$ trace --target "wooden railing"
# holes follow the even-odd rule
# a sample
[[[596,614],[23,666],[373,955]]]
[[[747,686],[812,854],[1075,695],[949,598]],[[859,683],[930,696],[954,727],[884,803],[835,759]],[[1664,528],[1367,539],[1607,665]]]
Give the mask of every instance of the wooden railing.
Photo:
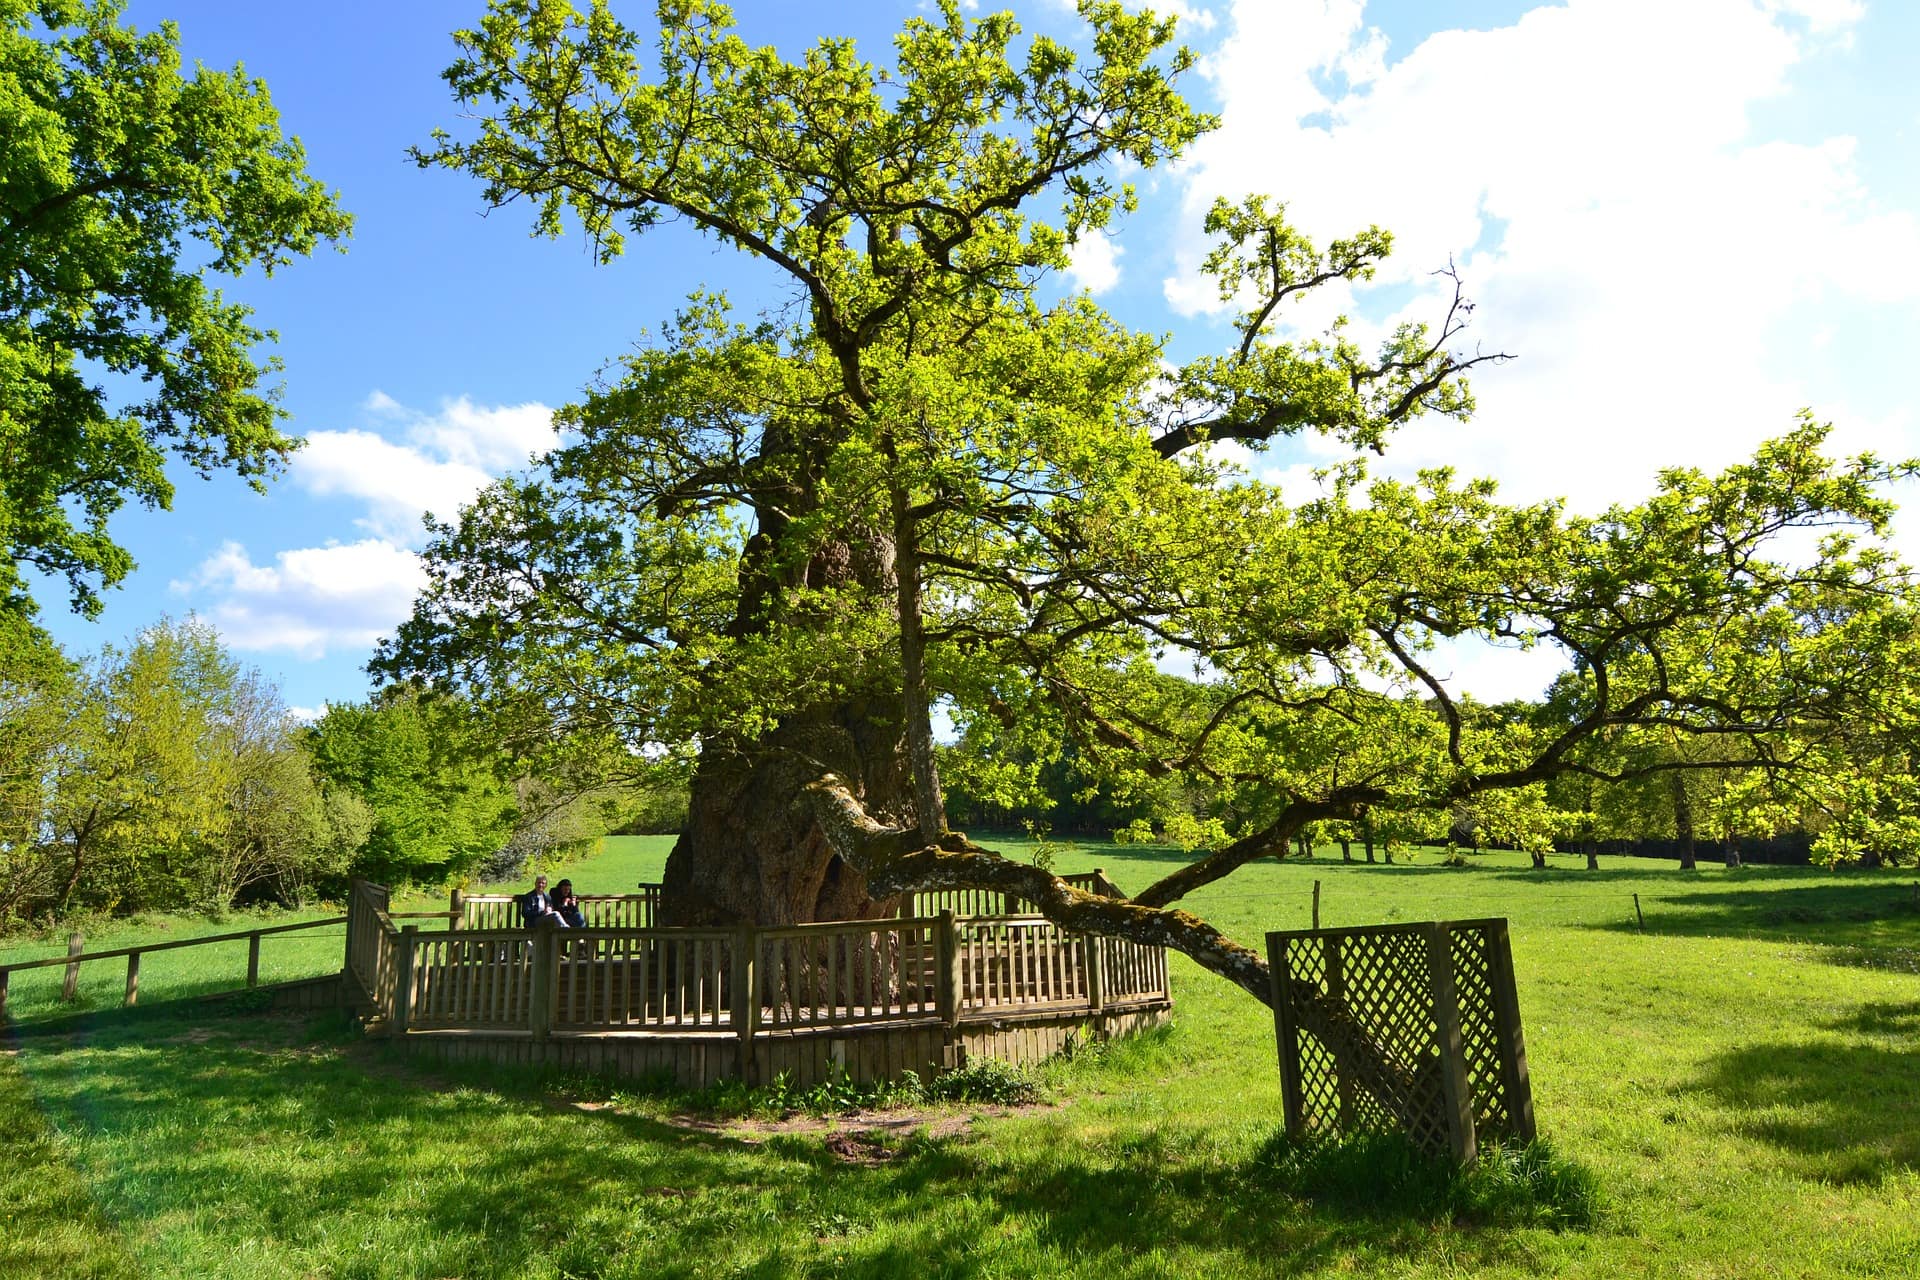
[[[611,894],[577,895],[588,929],[649,929],[656,923],[660,885],[643,883],[638,894]],[[486,894],[462,894],[456,890],[453,901],[460,927],[474,929],[519,930],[524,928],[519,904],[522,895]]]
[[[757,962],[763,966],[759,985],[768,1025],[775,1028],[832,1026],[946,1016],[938,982],[944,956],[952,955],[953,916],[875,921],[836,922],[759,931]]]
[[[0,1017],[6,1013],[12,972],[59,966],[66,966],[62,987],[62,999],[70,1003],[77,999],[81,964],[124,957],[127,971],[122,1004],[129,1007],[137,1004],[142,956],[156,952],[245,940],[249,943],[245,982],[247,988],[258,986],[262,937],[338,925],[348,922],[349,917],[331,917],[322,919],[212,935],[89,952],[83,950],[84,940],[80,933],[71,934],[67,955],[0,965]]]
[[[376,1009],[397,1030],[523,1030],[534,1036],[604,1032],[725,1032],[749,1038],[758,1031],[793,1031],[878,1024],[991,1019],[1023,1013],[1068,1012],[1166,1000],[1165,952],[1122,940],[1073,934],[1040,917],[960,919],[954,915],[836,922],[764,929],[457,929],[439,933],[394,927],[374,885],[356,895],[350,917],[351,967]]]
[[[384,886],[356,879],[351,885],[347,923],[346,968],[372,1003],[377,1015],[391,1023],[396,1010],[396,993],[399,985],[398,948],[399,932],[388,913],[390,890]]]
[[[960,1004],[969,1014],[1084,1006],[1096,1010],[1113,1005],[1165,998],[1168,992],[1165,950],[1121,939],[1072,934],[1042,917],[968,920],[959,923],[957,943],[960,959]]]
[[[902,917],[929,917],[948,911],[962,917],[1017,915],[1029,907],[1022,899],[999,890],[967,888],[915,892],[902,895],[902,903],[898,913]],[[1102,896],[1119,898],[1125,896],[1106,875],[1102,867],[1091,872],[1066,874],[1059,877],[1066,885]]]

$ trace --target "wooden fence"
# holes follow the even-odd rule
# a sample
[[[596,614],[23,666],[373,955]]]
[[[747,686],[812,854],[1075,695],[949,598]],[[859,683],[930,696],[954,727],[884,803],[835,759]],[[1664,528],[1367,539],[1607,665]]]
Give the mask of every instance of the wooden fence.
[[[577,895],[586,925],[589,929],[625,929],[650,928],[656,923],[660,885],[643,883],[636,894]],[[522,895],[482,894],[467,895],[456,891],[452,900],[459,927],[475,929],[524,930],[519,904]]]
[[[1268,933],[1267,941],[1287,1132],[1297,1139],[1316,1132],[1400,1129],[1424,1149],[1471,1161],[1480,1142],[1498,1137],[1526,1143],[1535,1136],[1532,1101],[1506,920],[1490,919]]]
[[[430,932],[393,923],[385,888],[359,882],[349,905],[347,967],[379,1018],[395,1031],[523,1032],[541,1040],[555,1034],[724,1032],[736,1036],[898,1024],[991,1020],[1024,1013],[1094,1013],[1117,1007],[1164,1005],[1169,991],[1164,951],[1120,940],[1072,934],[1039,917],[960,918],[950,911],[934,917],[847,921],[761,929],[559,928],[524,929],[460,928]],[[471,898],[461,918],[476,918]]]
[[[995,889],[964,888],[960,889],[921,891],[903,895],[898,914],[903,917],[930,917],[949,911],[959,916],[1005,916],[1021,914],[1028,905],[1017,897]],[[1066,874],[1059,877],[1066,884],[1101,896],[1118,897],[1125,896],[1107,876],[1102,867],[1091,872]]]
[[[206,936],[88,952],[84,950],[84,937],[78,933],[70,935],[68,955],[0,965],[0,1017],[6,1014],[12,972],[59,966],[65,966],[61,997],[70,1003],[77,998],[80,969],[84,963],[125,958],[127,971],[122,1005],[137,1005],[142,957],[150,953],[246,940],[249,944],[244,987],[255,988],[259,981],[261,941],[264,937],[339,925],[348,922],[349,916],[329,918]]]

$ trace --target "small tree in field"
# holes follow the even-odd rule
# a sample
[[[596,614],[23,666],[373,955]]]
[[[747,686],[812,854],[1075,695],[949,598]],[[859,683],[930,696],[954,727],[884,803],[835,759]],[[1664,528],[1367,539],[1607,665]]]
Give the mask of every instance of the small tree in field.
[[[1214,207],[1207,269],[1240,313],[1233,347],[1166,371],[1160,342],[1129,330],[1082,296],[1049,301],[1041,287],[1075,243],[1133,205],[1115,168],[1163,164],[1212,123],[1181,101],[1171,22],[1084,2],[1086,55],[993,16],[970,22],[953,2],[905,26],[884,69],[828,39],[794,62],[735,37],[722,7],[699,0],[662,3],[655,70],[642,70],[644,39],[598,3],[582,15],[560,0],[495,0],[446,78],[477,119],[418,158],[478,176],[491,205],[527,204],[546,234],[577,224],[609,262],[661,221],[682,221],[767,265],[794,305],[746,318],[702,296],[560,417],[568,438],[533,474],[502,482],[433,536],[427,590],[379,665],[474,692],[501,733],[537,751],[564,740],[603,759],[645,760],[650,743],[696,744],[690,820],[667,863],[663,913],[672,923],[783,922],[881,913],[906,889],[988,885],[1014,892],[1063,925],[1177,947],[1265,1000],[1269,979],[1259,957],[1173,904],[1324,821],[1365,819],[1386,832],[1470,798],[1607,766],[1588,744],[1638,725],[1739,745],[1821,736],[1853,694],[1825,676],[1874,672],[1873,630],[1897,613],[1904,571],[1873,544],[1834,538],[1792,565],[1767,556],[1776,536],[1806,525],[1884,531],[1883,463],[1829,461],[1810,422],[1721,477],[1670,471],[1650,501],[1590,518],[1497,503],[1492,486],[1436,470],[1414,484],[1369,480],[1359,460],[1334,469],[1324,496],[1301,505],[1222,462],[1212,442],[1265,443],[1312,431],[1366,453],[1424,414],[1467,415],[1466,371],[1492,357],[1461,345],[1469,307],[1456,288],[1431,327],[1408,324],[1365,352],[1338,328],[1314,340],[1278,336],[1282,310],[1315,288],[1368,279],[1392,243],[1377,227],[1316,245],[1265,198]],[[1014,755],[1046,760],[1069,741],[1085,767],[1120,784],[1179,774],[1204,780],[1237,816],[1236,829],[1127,901],[1097,899],[946,828],[930,724],[936,702],[964,729],[989,722]],[[1423,660],[1438,637],[1556,645],[1575,665],[1560,728],[1529,733],[1456,700]],[[1167,682],[1154,664],[1176,654],[1203,664],[1205,682]]]

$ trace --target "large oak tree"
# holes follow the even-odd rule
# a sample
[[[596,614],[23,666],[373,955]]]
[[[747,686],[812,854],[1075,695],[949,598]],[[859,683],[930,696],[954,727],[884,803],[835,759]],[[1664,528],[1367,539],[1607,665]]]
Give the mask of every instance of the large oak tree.
[[[567,439],[535,472],[500,483],[433,537],[429,587],[379,666],[471,690],[530,752],[563,742],[636,765],[678,747],[694,754],[691,820],[668,860],[663,911],[670,922],[799,921],[880,913],[905,889],[974,885],[1007,889],[1064,925],[1174,946],[1266,999],[1264,966],[1176,903],[1322,820],[1429,809],[1607,764],[1588,744],[1637,727],[1686,734],[1782,769],[1880,675],[1886,637],[1904,629],[1904,571],[1874,545],[1890,511],[1875,487],[1893,470],[1872,459],[1829,462],[1810,422],[1722,477],[1672,471],[1649,502],[1587,518],[1497,502],[1491,486],[1435,471],[1414,484],[1369,481],[1358,458],[1422,415],[1470,412],[1463,372],[1492,357],[1464,347],[1465,299],[1363,351],[1338,328],[1312,341],[1282,336],[1282,310],[1314,288],[1368,278],[1391,245],[1378,228],[1317,246],[1263,198],[1215,206],[1207,268],[1241,316],[1232,349],[1168,369],[1160,341],[1131,331],[1080,295],[1047,300],[1072,245],[1132,205],[1116,171],[1165,163],[1212,123],[1181,100],[1171,22],[1088,1],[1081,49],[1021,34],[1009,15],[966,20],[955,3],[905,25],[886,67],[829,38],[793,62],[734,36],[724,8],[701,0],[662,3],[657,48],[598,2],[583,15],[562,0],[495,0],[446,76],[471,117],[417,158],[478,176],[490,205],[527,204],[541,232],[579,225],[608,261],[661,222],[681,221],[758,260],[791,289],[791,305],[742,318],[719,297],[699,297],[561,415]],[[1234,793],[1240,829],[1127,901],[1097,898],[947,829],[933,750],[933,706],[1031,762],[1064,743],[1114,784],[1187,772]],[[1434,640],[1455,635],[1561,647],[1575,667],[1556,729],[1475,714],[1428,667]],[[1355,449],[1318,498],[1298,505],[1225,463],[1214,441],[1253,446],[1309,431]],[[1835,524],[1866,531],[1787,558],[1767,550],[1783,533]],[[1205,682],[1164,681],[1155,662],[1198,659]]]

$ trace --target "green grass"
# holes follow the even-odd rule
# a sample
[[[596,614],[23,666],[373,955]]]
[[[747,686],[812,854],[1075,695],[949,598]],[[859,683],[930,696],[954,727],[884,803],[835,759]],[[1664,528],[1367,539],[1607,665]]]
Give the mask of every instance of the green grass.
[[[1667,864],[1611,860],[1596,874],[1569,859],[1540,874],[1495,854],[1464,867],[1348,865],[1324,852],[1311,863],[1258,864],[1188,904],[1250,943],[1265,929],[1305,927],[1317,878],[1326,925],[1505,914],[1511,921],[1538,1115],[1548,1146],[1507,1154],[1467,1178],[1442,1178],[1386,1148],[1301,1151],[1278,1141],[1279,1089],[1267,1011],[1175,956],[1176,1027],[1042,1072],[1053,1107],[1008,1111],[979,1103],[939,1104],[980,1120],[948,1137],[871,1136],[883,1160],[843,1163],[818,1133],[678,1122],[686,1097],[499,1071],[426,1072],[332,1020],[236,1017],[213,1005],[18,1023],[1,1058],[0,1276],[1091,1276],[1902,1276],[1920,1271],[1920,924],[1911,879],[1766,868],[1681,874]],[[563,870],[583,892],[616,891],[657,876],[669,840],[637,837]],[[1167,849],[1067,846],[1059,870],[1104,867],[1124,888],[1139,889],[1177,862]],[[48,954],[46,942],[0,954]],[[143,967],[143,1002],[159,982]]]

